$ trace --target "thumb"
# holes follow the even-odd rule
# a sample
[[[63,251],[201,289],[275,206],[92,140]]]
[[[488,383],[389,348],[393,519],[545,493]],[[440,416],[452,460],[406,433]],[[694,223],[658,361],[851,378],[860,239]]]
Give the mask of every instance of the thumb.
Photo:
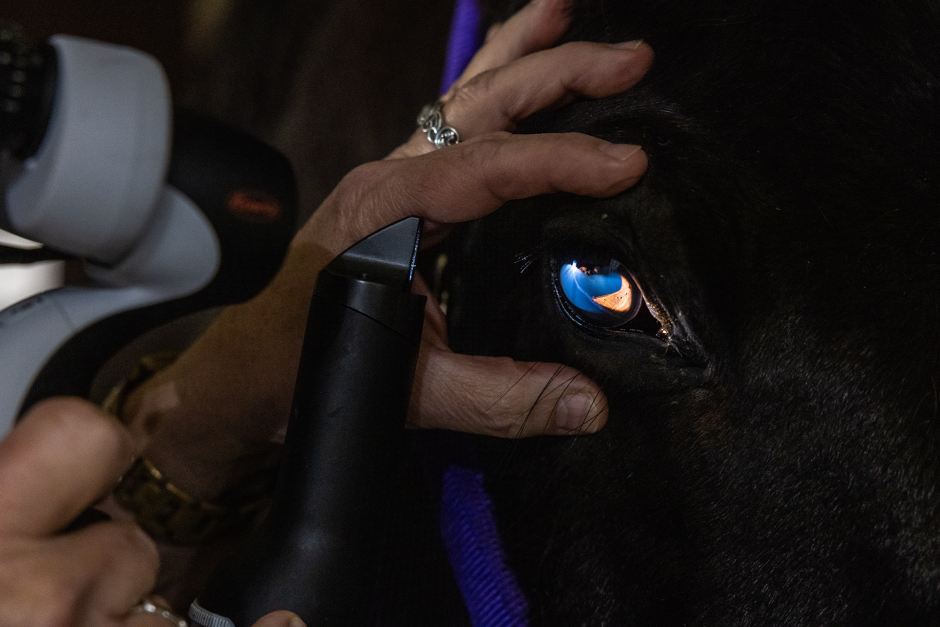
[[[285,610],[272,612],[259,619],[252,627],[307,627],[302,619],[295,614]]]
[[[408,421],[414,426],[426,428],[439,428],[512,438],[540,435],[595,433],[607,420],[607,400],[596,384],[573,368],[558,364],[514,361],[510,358],[460,355],[440,347],[431,347],[420,355]]]

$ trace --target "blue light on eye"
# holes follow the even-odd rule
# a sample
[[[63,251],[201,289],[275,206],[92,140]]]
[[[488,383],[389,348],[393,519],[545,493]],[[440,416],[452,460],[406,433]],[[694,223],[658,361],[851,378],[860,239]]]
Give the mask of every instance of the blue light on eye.
[[[595,266],[579,265],[576,260],[561,266],[559,270],[559,280],[563,294],[579,315],[600,326],[607,327],[619,326],[635,317],[642,303],[642,298],[630,274],[618,262],[613,261],[607,266]]]

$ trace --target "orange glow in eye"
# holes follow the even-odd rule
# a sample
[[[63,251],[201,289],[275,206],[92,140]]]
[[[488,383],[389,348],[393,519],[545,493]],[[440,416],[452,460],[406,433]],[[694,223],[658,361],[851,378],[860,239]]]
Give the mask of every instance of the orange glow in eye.
[[[606,295],[593,297],[592,300],[599,305],[610,311],[621,312],[629,312],[633,304],[633,300],[632,289],[628,280],[621,274],[621,286],[617,291]]]

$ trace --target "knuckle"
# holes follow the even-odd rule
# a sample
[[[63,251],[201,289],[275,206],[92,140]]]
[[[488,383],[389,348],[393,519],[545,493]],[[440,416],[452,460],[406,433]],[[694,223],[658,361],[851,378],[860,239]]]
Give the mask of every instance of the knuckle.
[[[477,165],[485,173],[493,169],[500,163],[494,159],[497,155],[511,139],[513,135],[506,131],[493,131],[475,137],[464,143],[461,158]]]
[[[100,443],[110,447],[132,447],[131,438],[127,430],[113,417],[87,402],[80,399],[62,398],[45,401],[36,409],[47,412],[48,419],[53,423],[55,431],[68,438],[76,437],[86,441]]]
[[[339,214],[338,221],[342,226],[338,230],[348,229],[359,238],[375,229],[370,220],[376,214],[381,214],[382,210],[389,200],[382,189],[390,186],[383,184],[400,164],[401,160],[369,162],[359,166],[347,174],[336,187],[331,197],[335,201]]]
[[[106,538],[108,555],[107,560],[109,577],[121,577],[124,586],[132,586],[143,594],[152,589],[156,582],[160,564],[159,556],[156,544],[130,523],[113,523],[114,527],[109,530]]]
[[[111,541],[116,552],[134,562],[140,564],[141,570],[145,571],[156,570],[159,566],[159,554],[155,542],[143,533],[139,527],[129,522],[114,523]]]
[[[486,432],[498,437],[504,438],[508,438],[515,434],[517,430],[516,424],[505,416],[501,414],[495,414],[488,412],[481,415],[483,426],[486,430]]]
[[[160,562],[156,543],[133,523],[112,521],[97,524],[80,531],[84,536],[82,540],[90,550],[93,546],[104,559],[110,574],[132,579],[149,581],[156,576]]]
[[[360,198],[380,180],[384,175],[388,168],[388,164],[384,162],[371,162],[358,166],[344,176],[336,188],[336,194],[346,199],[354,202]]]
[[[503,23],[495,23],[489,27],[486,33],[484,41],[486,43],[490,43],[497,35],[502,29]]]
[[[461,108],[468,108],[473,106],[485,98],[485,95],[489,93],[492,84],[493,76],[493,71],[485,71],[473,77],[455,90],[447,105],[459,106]]]
[[[509,375],[499,380],[487,378],[476,381],[467,389],[469,396],[468,401],[487,399],[474,418],[477,426],[486,432],[501,437],[513,437],[518,435],[532,407],[520,392],[519,384],[526,375],[526,368],[520,368],[519,364],[509,357],[489,358],[488,365],[490,372],[500,372]]]
[[[49,436],[42,441],[64,442],[79,446],[86,451],[98,451],[104,459],[129,459],[134,449],[133,440],[128,430],[114,417],[102,411],[87,401],[75,398],[57,398],[43,401],[30,411],[30,418],[33,425]]]
[[[471,126],[482,128],[487,125],[495,123],[501,126],[518,122],[515,118],[519,97],[517,93],[518,87],[511,87],[506,74],[499,69],[491,69],[478,74],[456,88],[445,103],[443,113],[447,123],[455,126],[458,130],[469,122]],[[473,128],[474,133],[478,130]]]

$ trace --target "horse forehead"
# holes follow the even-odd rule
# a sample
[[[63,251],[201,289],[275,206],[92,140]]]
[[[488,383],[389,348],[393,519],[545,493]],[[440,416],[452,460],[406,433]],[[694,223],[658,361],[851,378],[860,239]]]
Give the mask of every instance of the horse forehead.
[[[726,298],[724,312],[752,319],[734,331],[755,350],[767,345],[779,352],[782,333],[804,338],[812,344],[799,350],[805,361],[816,350],[845,350],[845,360],[863,362],[863,355],[881,351],[881,363],[868,368],[873,371],[893,362],[904,371],[924,362],[938,338],[926,328],[929,316],[940,313],[936,300],[918,295],[940,290],[934,261],[940,224],[938,180],[928,170],[940,160],[940,146],[922,132],[940,116],[930,52],[900,50],[938,30],[934,18],[925,29],[905,30],[900,25],[925,14],[926,3],[914,1],[892,9],[839,1],[815,11],[798,10],[788,3],[763,3],[759,11],[734,2],[691,8],[684,2],[605,3],[577,2],[571,38],[647,37],[658,54],[652,70],[634,90],[599,101],[584,101],[529,122],[522,130],[574,130],[643,145],[651,160],[647,179],[621,197],[589,204],[565,203],[552,220],[588,242],[605,227],[622,240],[640,241],[653,264],[667,262],[670,250],[682,249],[692,266],[682,279],[708,283],[712,304]],[[923,329],[926,341],[920,345],[909,342],[910,329]],[[603,228],[582,216],[609,215]],[[685,7],[689,14],[675,20],[676,7]],[[536,232],[544,219],[536,217],[529,231]],[[756,310],[764,317],[765,327],[754,322]],[[906,43],[885,47],[892,38]],[[896,17],[908,7],[912,16]]]
[[[791,2],[578,2],[571,38],[647,38],[658,55],[653,70],[635,89],[604,101],[583,101],[523,124],[523,131],[577,130],[642,144],[651,158],[648,174],[636,187],[609,201],[546,197],[487,219],[514,228],[482,230],[504,251],[535,250],[546,235],[588,248],[615,249],[643,286],[668,292],[665,305],[683,309],[707,349],[704,379],[677,390],[643,388],[654,360],[617,347],[623,338],[598,339],[560,314],[551,272],[508,273],[503,304],[475,310],[489,321],[510,318],[515,324],[485,326],[484,336],[506,331],[507,342],[486,347],[531,350],[525,358],[549,358],[581,367],[605,387],[612,417],[596,438],[556,444],[558,454],[533,452],[532,469],[520,463],[520,484],[544,482],[552,488],[513,510],[522,492],[507,492],[501,506],[532,523],[507,531],[523,544],[531,534],[547,540],[528,564],[527,576],[563,596],[573,590],[585,599],[583,613],[621,601],[635,607],[663,591],[631,593],[631,585],[602,590],[585,572],[585,562],[614,582],[662,538],[630,515],[675,522],[692,549],[676,559],[672,536],[662,542],[650,571],[684,592],[706,579],[704,597],[721,598],[769,624],[806,598],[815,615],[799,624],[815,624],[823,607],[859,607],[874,614],[899,605],[852,589],[852,577],[870,578],[840,554],[844,538],[891,558],[870,568],[876,578],[922,582],[936,608],[937,376],[940,372],[940,271],[925,253],[937,228],[938,142],[928,131],[939,117],[930,68],[938,46],[909,44],[939,30],[929,3],[903,0],[897,5],[836,0],[811,8]],[[675,603],[654,601],[657,617],[689,602],[684,594]],[[545,470],[573,459],[560,478]],[[745,578],[731,554],[753,565]],[[694,608],[674,625],[696,622]],[[904,30],[918,19],[925,23],[917,34]],[[568,568],[546,568],[545,554]],[[565,553],[576,542],[590,550]],[[593,482],[603,472],[605,487]]]
[[[693,3],[671,0],[648,3],[583,1],[575,3],[575,22],[568,37],[616,40],[625,37],[646,38],[657,54],[651,71],[636,88],[602,103],[587,104],[559,117],[572,126],[626,140],[640,140],[654,160],[659,152],[685,152],[693,158],[706,142],[712,157],[722,153],[729,161],[728,168],[749,166],[810,205],[817,204],[829,212],[859,212],[895,196],[909,197],[914,189],[937,186],[929,166],[938,162],[938,144],[927,131],[938,117],[940,54],[934,42],[940,30],[932,4],[919,0],[906,0],[890,4],[841,0],[808,7],[786,2],[743,2]]]

